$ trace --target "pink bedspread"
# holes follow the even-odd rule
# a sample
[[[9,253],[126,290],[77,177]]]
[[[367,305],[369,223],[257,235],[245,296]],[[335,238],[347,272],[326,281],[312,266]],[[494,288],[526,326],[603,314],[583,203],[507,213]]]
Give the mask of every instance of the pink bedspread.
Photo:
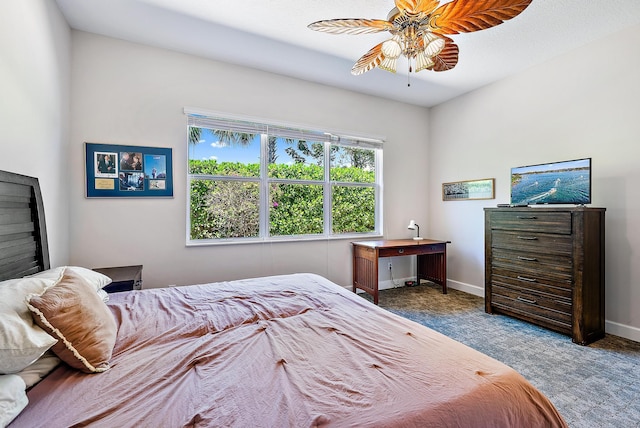
[[[109,371],[98,374],[86,374],[61,366],[28,392],[30,403],[11,427],[36,427],[100,426],[109,427],[311,427],[315,426],[436,427],[544,427],[567,426],[549,400],[511,368],[434,331],[390,313],[319,276],[302,274],[182,287],[113,294],[109,303],[120,329]]]

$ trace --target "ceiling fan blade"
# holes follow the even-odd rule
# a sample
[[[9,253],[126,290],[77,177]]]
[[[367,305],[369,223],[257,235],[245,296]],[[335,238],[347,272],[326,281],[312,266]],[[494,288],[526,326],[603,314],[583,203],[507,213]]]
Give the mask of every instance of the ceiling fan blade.
[[[428,14],[434,11],[439,4],[439,0],[419,0],[416,8],[415,11],[419,13],[420,12],[424,12],[422,13]]]
[[[375,46],[360,58],[354,65],[351,71],[351,74],[356,75],[360,75],[380,65],[385,57],[382,51],[382,46],[384,42]]]
[[[434,32],[441,34],[454,34],[472,32],[490,28],[500,24],[516,16],[529,6],[532,0],[488,0],[484,1],[470,0],[455,0],[441,6],[433,12],[430,24]]]
[[[457,45],[453,41],[453,40],[447,37],[443,37],[445,40],[445,45],[442,51],[437,55],[433,59],[435,64],[432,68],[432,70],[437,72],[450,70],[454,68],[458,62],[459,53],[459,49]]]
[[[431,13],[439,4],[439,0],[395,0],[395,4],[396,8],[400,11],[404,11],[415,14],[420,12],[427,14]]]
[[[310,24],[307,27],[313,30],[333,34],[349,34],[354,35],[374,33],[383,31],[387,31],[394,28],[393,24],[386,20],[372,19],[333,19],[329,20],[318,21]]]

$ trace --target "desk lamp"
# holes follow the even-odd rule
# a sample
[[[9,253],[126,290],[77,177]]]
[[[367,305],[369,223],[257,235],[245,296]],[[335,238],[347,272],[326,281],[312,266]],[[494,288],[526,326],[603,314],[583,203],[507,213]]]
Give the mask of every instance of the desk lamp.
[[[423,240],[422,236],[421,238],[420,236],[419,229],[419,225],[414,222],[416,221],[412,220],[411,220],[408,226],[408,229],[411,230],[416,230],[417,232],[416,236],[412,239],[415,240]]]

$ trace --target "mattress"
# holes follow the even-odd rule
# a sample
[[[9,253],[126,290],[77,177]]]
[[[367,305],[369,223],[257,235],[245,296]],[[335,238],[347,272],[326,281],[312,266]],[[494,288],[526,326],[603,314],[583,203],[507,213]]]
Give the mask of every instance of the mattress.
[[[318,275],[299,274],[112,294],[108,305],[116,320],[118,332],[109,371],[89,375],[61,365],[28,392],[29,406],[12,422],[11,427],[126,426],[171,427],[299,427],[331,426],[420,427],[562,427],[567,425],[549,400],[513,369],[439,333],[380,308]]]

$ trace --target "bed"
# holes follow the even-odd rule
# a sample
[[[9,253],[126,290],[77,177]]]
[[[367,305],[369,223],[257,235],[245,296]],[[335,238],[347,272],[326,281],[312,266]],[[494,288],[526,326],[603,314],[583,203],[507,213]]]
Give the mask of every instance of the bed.
[[[40,240],[33,257],[41,261],[36,275],[29,270],[27,278],[7,279],[1,286],[40,282],[41,292],[28,295],[28,306],[35,325],[53,337],[58,327],[63,333],[96,320],[85,318],[69,320],[66,310],[47,310],[43,303],[54,290],[66,290],[50,300],[66,304],[77,295],[85,296],[76,303],[84,311],[105,311],[110,315],[90,331],[110,330],[89,346],[63,335],[62,351],[72,356],[54,353],[63,360],[25,391],[28,403],[8,426],[13,427],[124,426],[175,427],[313,427],[317,426],[436,427],[563,427],[567,426],[550,401],[512,368],[425,327],[390,313],[322,277],[311,274],[298,274],[110,294],[106,304],[100,291],[109,278],[80,267],[58,267],[50,270],[42,260],[42,244]],[[0,195],[0,223],[5,216]],[[0,247],[6,242],[0,224]],[[92,354],[94,347],[102,347],[98,357]],[[1,377],[20,377],[17,373],[5,373]]]

